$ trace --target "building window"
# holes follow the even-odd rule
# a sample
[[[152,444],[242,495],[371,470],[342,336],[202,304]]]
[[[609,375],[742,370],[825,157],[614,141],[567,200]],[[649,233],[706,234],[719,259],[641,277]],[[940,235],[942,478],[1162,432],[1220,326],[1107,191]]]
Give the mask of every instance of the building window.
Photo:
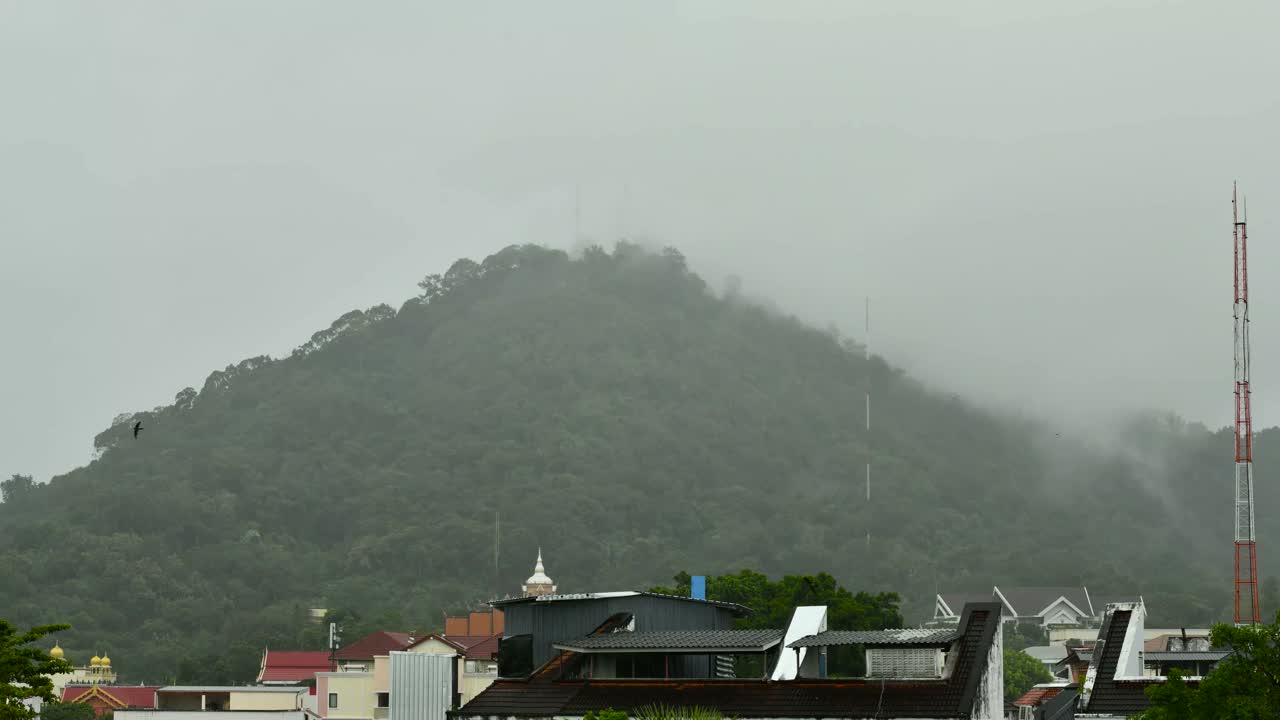
[[[338,693],[328,693],[328,708],[338,708]]]
[[[616,658],[616,667],[615,677],[620,678],[659,679],[665,677],[666,673],[665,659],[663,655],[656,653],[646,653],[642,654],[620,655]]]
[[[376,707],[381,708],[389,708],[389,692],[378,692],[377,695],[377,703]]]

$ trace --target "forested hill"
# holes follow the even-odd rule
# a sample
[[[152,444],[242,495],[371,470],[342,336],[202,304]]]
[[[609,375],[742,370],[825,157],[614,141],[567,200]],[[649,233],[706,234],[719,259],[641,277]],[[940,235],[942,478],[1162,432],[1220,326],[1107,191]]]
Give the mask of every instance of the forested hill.
[[[1230,470],[1225,436],[1164,421],[1135,422],[1107,448],[1063,439],[927,389],[850,342],[707,287],[674,250],[654,254],[624,243],[610,253],[593,247],[579,258],[537,247],[510,247],[478,263],[465,259],[422,282],[422,294],[401,306],[350,312],[283,359],[253,358],[211,374],[201,387],[179,391],[173,405],[122,417],[95,439],[99,454],[91,464],[31,489],[14,484],[0,511],[0,616],[18,624],[70,621],[62,642],[76,661],[106,650],[128,681],[218,682],[251,679],[262,648],[320,647],[320,628],[302,623],[306,607],[327,607],[348,618],[348,636],[370,627],[433,628],[445,612],[518,587],[541,544],[550,574],[568,591],[648,587],[685,570],[713,574],[750,568],[774,574],[830,570],[847,588],[901,592],[909,619],[929,613],[935,589],[988,589],[993,583],[1088,584],[1093,593],[1143,593],[1157,621],[1204,623],[1222,616],[1230,597]],[[869,381],[877,401],[877,423],[869,436],[862,430],[863,386]],[[1280,492],[1258,491],[1264,518],[1280,515]],[[865,501],[862,469],[871,451],[876,493]],[[501,571],[493,570],[495,513],[501,516]],[[129,431],[134,418],[147,428],[136,442]]]

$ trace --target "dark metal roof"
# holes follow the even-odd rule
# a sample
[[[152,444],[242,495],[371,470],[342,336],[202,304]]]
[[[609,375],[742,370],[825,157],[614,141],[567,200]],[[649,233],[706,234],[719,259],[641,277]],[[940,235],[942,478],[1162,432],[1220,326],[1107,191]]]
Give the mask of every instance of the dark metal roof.
[[[699,706],[714,709],[727,716],[762,718],[954,718],[972,716],[994,638],[1000,622],[1000,604],[989,602],[966,607],[959,622],[960,636],[954,652],[955,666],[949,678],[934,680],[801,680],[770,682],[755,680],[612,680],[595,678],[589,681],[497,680],[460,710],[449,712],[452,718],[487,718],[581,716],[589,711],[611,708],[630,713],[645,705],[662,704],[679,707]]]
[[[1206,661],[1217,662],[1230,655],[1230,651],[1224,650],[1216,651],[1156,651],[1143,653],[1144,660],[1155,662],[1173,662],[1182,661],[1201,662]]]
[[[496,608],[513,605],[540,602],[576,601],[643,596],[670,599],[711,605],[732,610],[744,616],[752,613],[751,608],[735,603],[723,601],[701,599],[683,596],[643,591],[623,591],[619,592],[564,594],[510,598],[490,601],[489,605]]]
[[[805,636],[789,644],[791,648],[850,645],[936,647],[945,647],[960,637],[960,630],[954,626],[945,628],[895,629],[872,631],[827,631],[814,635]]]
[[[704,630],[636,632],[615,632],[566,640],[553,644],[556,648],[575,652],[592,653],[620,651],[641,652],[686,651],[711,652],[761,652],[780,643],[785,631],[777,629],[759,629],[755,630]]]

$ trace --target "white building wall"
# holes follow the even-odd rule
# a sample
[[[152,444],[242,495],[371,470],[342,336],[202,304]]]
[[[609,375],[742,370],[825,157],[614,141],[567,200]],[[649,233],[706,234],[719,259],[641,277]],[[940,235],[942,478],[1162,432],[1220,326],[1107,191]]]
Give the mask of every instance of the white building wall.
[[[307,720],[306,712],[300,710],[278,711],[209,711],[157,710],[116,710],[113,714],[114,720],[191,720],[195,718],[202,720]]]
[[[239,692],[232,690],[229,695],[228,709],[236,711],[285,711],[302,709],[302,696],[307,694],[307,688],[300,688],[293,694],[285,693]]]
[[[1142,658],[1144,643],[1145,607],[1139,603],[1133,603],[1120,606],[1131,610],[1125,637],[1125,644],[1120,653],[1115,678],[1141,678],[1143,674]]]
[[[372,720],[375,714],[376,695],[373,690],[373,673],[363,672],[340,672],[317,673],[317,695],[316,699],[320,717],[335,720]],[[329,694],[336,694],[337,706],[331,708],[328,704]]]

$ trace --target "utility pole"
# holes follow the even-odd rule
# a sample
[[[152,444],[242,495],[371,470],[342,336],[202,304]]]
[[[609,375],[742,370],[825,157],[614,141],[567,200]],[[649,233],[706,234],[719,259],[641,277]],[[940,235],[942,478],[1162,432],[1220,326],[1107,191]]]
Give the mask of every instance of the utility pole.
[[[340,645],[341,639],[340,635],[341,631],[341,627],[335,622],[330,622],[329,627],[329,638],[330,660],[331,670],[336,671],[336,652]]]
[[[868,507],[868,527],[866,535],[866,541],[867,549],[870,550],[871,536],[869,525],[871,515],[869,509],[871,498],[871,439],[870,435],[871,425],[870,380],[871,379],[869,313],[869,296],[866,296],[864,306],[864,341],[866,345],[866,361],[864,386],[866,445],[865,483],[866,500]]]

